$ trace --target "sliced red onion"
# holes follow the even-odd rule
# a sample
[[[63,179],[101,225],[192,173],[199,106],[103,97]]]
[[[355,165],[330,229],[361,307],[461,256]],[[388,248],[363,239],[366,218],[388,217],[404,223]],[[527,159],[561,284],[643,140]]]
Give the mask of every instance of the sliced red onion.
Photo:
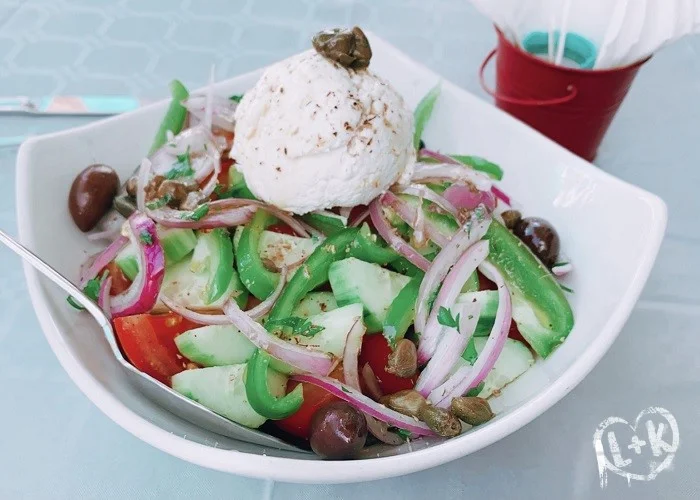
[[[368,207],[359,214],[351,221],[349,221],[348,227],[357,227],[361,225],[365,220],[366,218],[370,216],[370,208]]]
[[[335,379],[323,376],[311,375],[296,375],[291,378],[300,382],[309,383],[322,388],[339,398],[351,404],[360,411],[368,415],[388,424],[405,430],[419,436],[433,436],[435,434],[426,424],[415,419],[397,412],[385,406],[375,402],[360,392],[351,388]]]
[[[98,304],[104,312],[108,319],[112,319],[111,310],[111,299],[110,294],[112,281],[112,277],[108,276],[107,278],[103,280],[100,286],[98,297]]]
[[[107,248],[95,257],[90,264],[82,268],[78,286],[82,289],[90,280],[95,278],[119,253],[129,242],[128,238],[121,235],[107,247]]]
[[[492,182],[488,176],[472,169],[461,164],[447,164],[417,163],[412,177],[410,181],[425,183],[425,182],[446,180],[456,182],[470,182],[478,189],[484,191],[490,190],[492,186]]]
[[[325,234],[311,226],[305,222],[301,220],[295,219],[298,224],[302,228],[309,234],[312,236],[323,239],[325,238]]]
[[[370,205],[370,216],[373,224],[382,238],[386,241],[389,246],[402,255],[419,268],[425,271],[430,267],[430,262],[399,236],[395,232],[386,219],[382,211],[381,206],[380,197],[374,200]]]
[[[399,217],[413,227],[418,217],[418,213],[422,214],[422,209],[414,207],[405,201],[399,198],[391,192],[386,192],[380,198],[380,203],[386,206],[390,206],[396,213]],[[431,240],[439,246],[444,247],[449,243],[450,237],[442,233],[438,227],[429,221],[423,221],[424,228],[427,235]]]
[[[212,98],[212,114],[211,121],[212,125],[229,132],[235,132],[235,114],[238,103],[227,98],[214,95]],[[204,122],[207,96],[203,95],[195,95],[184,101],[183,104],[189,112],[200,122]]]
[[[365,363],[362,369],[362,375],[365,385],[370,397],[376,401],[379,401],[383,395],[383,393],[380,387],[377,379],[369,363]]]
[[[339,214],[347,220],[348,219],[349,219],[353,207],[341,207],[339,210]]]
[[[251,220],[257,209],[253,205],[242,206],[238,208],[224,209],[216,211],[211,209],[211,205],[217,202],[211,202],[209,212],[203,217],[197,221],[190,220],[186,218],[192,211],[182,211],[164,207],[154,210],[148,210],[148,214],[157,222],[166,227],[173,228],[210,229],[224,227],[231,227],[245,224]]]
[[[459,314],[459,330],[446,326],[442,330],[442,336],[432,357],[420,375],[416,383],[415,389],[426,397],[438,386],[444,381],[464,351],[476,328],[480,312],[480,304],[475,302],[464,303]]]
[[[400,193],[419,197],[430,201],[446,212],[452,215],[456,218],[458,217],[458,211],[456,206],[449,200],[445,197],[438,194],[436,192],[424,185],[418,184],[413,184],[400,189]]]
[[[424,329],[421,333],[418,350],[418,361],[421,365],[430,360],[436,350],[442,328],[438,321],[438,311],[443,307],[450,309],[460,293],[462,288],[467,280],[476,270],[478,265],[482,263],[489,253],[489,241],[479,241],[468,248],[458,259],[446,276],[435,300]]]
[[[418,158],[426,157],[437,161],[441,163],[448,164],[463,165],[462,163],[447,155],[445,155],[436,151],[434,151],[424,148],[418,151]]]
[[[551,270],[554,275],[558,277],[565,276],[573,270],[573,266],[569,258],[564,254],[561,251],[558,258],[559,262],[555,263]]]
[[[446,408],[450,405],[453,398],[461,396],[484,380],[495,364],[502,351],[509,333],[512,317],[512,309],[510,293],[500,272],[490,263],[485,261],[478,267],[484,276],[495,283],[498,288],[498,297],[499,301],[493,328],[482,350],[473,366],[464,366],[457,371],[443,384],[431,392],[428,398],[429,401],[439,407]]]
[[[165,270],[165,262],[164,253],[153,221],[140,212],[135,212],[128,220],[131,233],[129,238],[134,246],[139,249],[138,257],[139,265],[139,272],[130,286],[127,290],[111,299],[111,311],[113,317],[127,316],[148,312],[156,305]]]
[[[147,213],[145,198],[146,198],[146,188],[150,179],[150,175],[152,168],[152,162],[145,157],[141,162],[138,173],[137,182],[136,199],[137,209],[143,213]]]
[[[465,185],[453,184],[445,190],[444,195],[445,199],[452,203],[456,208],[471,210],[482,204],[490,211],[494,211],[496,204],[495,195],[490,191],[473,191],[470,187]]]
[[[332,358],[325,353],[311,350],[295,344],[289,343],[266,331],[264,327],[255,321],[247,314],[232,300],[228,300],[224,305],[224,312],[229,318],[232,324],[237,328],[257,347],[264,350],[274,357],[288,364],[298,373],[310,372],[319,375],[327,375],[333,368],[334,364]]]
[[[282,266],[277,286],[271,295],[269,296],[262,302],[256,306],[244,312],[255,321],[259,319],[269,312],[272,308],[281,294],[287,281],[288,269],[286,266]]]
[[[175,301],[162,294],[159,298],[162,303],[172,311],[189,320],[202,325],[231,325],[231,320],[225,315],[206,314],[193,311],[179,304]]]
[[[509,206],[512,206],[511,200],[509,196],[505,194],[505,193],[495,186],[492,186],[491,190],[494,195],[500,200]]]
[[[366,329],[362,321],[358,319],[353,325],[348,334],[343,356],[343,374],[345,383],[349,385],[360,392],[360,382],[358,366],[358,359],[363,339]]]
[[[429,313],[429,301],[431,296],[446,277],[450,269],[457,261],[464,251],[484,236],[491,222],[491,218],[485,211],[478,208],[472,214],[469,221],[457,231],[449,243],[439,252],[422,280],[417,301],[416,316],[414,326],[417,333],[422,334],[425,330]]]

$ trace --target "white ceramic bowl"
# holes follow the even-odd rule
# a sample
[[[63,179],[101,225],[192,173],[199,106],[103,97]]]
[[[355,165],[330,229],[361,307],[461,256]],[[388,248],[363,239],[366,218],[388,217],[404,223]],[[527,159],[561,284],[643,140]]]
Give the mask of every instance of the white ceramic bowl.
[[[97,327],[87,315],[77,313],[65,303],[65,295],[28,266],[24,266],[32,300],[46,337],[60,362],[79,388],[107,415],[125,429],[154,446],[180,458],[210,468],[244,475],[293,482],[354,482],[396,476],[436,466],[478,450],[521,428],[561,399],[586,376],[612,344],[632,310],[653,265],[666,226],[666,206],[658,197],[617,179],[577,157],[506,114],[446,81],[425,137],[428,146],[448,152],[480,155],[503,166],[506,174],[502,185],[524,208],[527,215],[539,215],[551,221],[560,233],[565,251],[576,267],[568,283],[576,292],[570,296],[576,315],[576,326],[566,341],[547,361],[540,362],[502,392],[493,405],[500,411],[496,419],[459,437],[431,446],[414,445],[412,453],[405,449],[367,460],[336,462],[313,460],[313,456],[277,451],[242,443],[202,430],[156,406],[129,384]],[[123,179],[131,173],[147,150],[167,104],[163,102],[123,115],[64,132],[29,139],[19,150],[17,169],[18,222],[21,240],[65,275],[75,278],[85,254],[97,251],[72,223],[67,208],[67,195],[74,176],[89,163],[101,162],[115,167]],[[373,35],[373,70],[391,81],[413,106],[440,78]],[[254,84],[260,71],[219,83],[216,90],[224,95],[243,92]]]

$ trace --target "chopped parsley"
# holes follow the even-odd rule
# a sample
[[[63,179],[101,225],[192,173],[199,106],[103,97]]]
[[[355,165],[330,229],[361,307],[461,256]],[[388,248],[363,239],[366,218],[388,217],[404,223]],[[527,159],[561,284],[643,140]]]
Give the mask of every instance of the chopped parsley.
[[[190,152],[189,146],[184,154],[177,155],[177,160],[172,169],[165,174],[165,178],[170,180],[194,175],[190,158]]]
[[[574,290],[560,283],[560,287],[565,291],[569,293],[574,293]]]
[[[440,307],[438,314],[438,321],[441,325],[452,328],[457,329],[459,328],[460,316],[458,313],[455,319],[450,310],[444,307]]]
[[[287,327],[292,329],[292,335],[298,335],[306,337],[312,337],[324,330],[324,327],[312,324],[309,319],[291,316],[290,317],[267,321],[266,328],[269,330],[278,327]]]
[[[428,300],[428,310],[432,310],[435,301],[439,292],[440,288],[440,286],[439,286],[429,295]]]
[[[346,386],[341,385],[341,388],[343,392],[347,393],[351,393],[352,392],[345,387]]]
[[[233,101],[238,103],[242,100],[243,96],[243,94],[237,94],[230,96],[230,98],[229,99]]]
[[[399,437],[406,441],[408,441],[409,440],[411,436],[411,432],[404,429],[398,428],[397,428],[395,432]]]
[[[209,211],[209,205],[205,203],[196,208],[194,211],[181,215],[181,219],[194,221],[198,221],[206,215]]]
[[[172,201],[172,196],[170,193],[166,193],[164,196],[146,204],[146,207],[151,210],[159,209],[165,206]]]
[[[73,296],[68,296],[66,299],[69,304],[73,307],[78,310],[84,310],[85,308],[80,304],[79,304]]]
[[[478,395],[483,389],[486,383],[482,381],[481,383],[467,392],[466,397],[473,397],[478,396]]]
[[[149,246],[153,244],[153,240],[151,234],[147,231],[145,230],[140,233],[139,238],[142,243]]]
[[[236,196],[235,195],[236,187],[229,188],[226,186],[221,184],[217,184],[214,190],[214,192],[220,200],[221,199],[232,198]]]
[[[97,277],[89,280],[83,289],[83,292],[90,298],[96,302],[98,301],[99,293],[101,286],[102,282],[108,277],[109,273],[107,270],[101,277]],[[77,301],[73,296],[68,296],[66,300],[73,307],[78,310],[84,310],[85,308],[80,304]]]

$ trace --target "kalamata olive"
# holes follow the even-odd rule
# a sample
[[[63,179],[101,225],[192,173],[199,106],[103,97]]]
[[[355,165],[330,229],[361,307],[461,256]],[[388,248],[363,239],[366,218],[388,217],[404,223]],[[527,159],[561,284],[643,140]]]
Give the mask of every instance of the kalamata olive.
[[[311,419],[310,442],[312,450],[322,458],[331,459],[345,459],[354,457],[365,445],[368,431],[366,419],[362,413],[346,402],[338,401],[326,405],[317,410]]]
[[[514,234],[524,242],[543,263],[546,267],[551,268],[555,263],[560,251],[560,239],[557,232],[553,226],[544,219],[533,217],[528,217],[522,219],[516,223],[513,229]]]
[[[107,213],[112,205],[113,199],[119,189],[119,177],[111,167],[101,164],[95,164],[87,167],[74,179],[69,195],[68,204],[70,213],[75,223],[81,231],[86,232],[94,228],[102,217]]]

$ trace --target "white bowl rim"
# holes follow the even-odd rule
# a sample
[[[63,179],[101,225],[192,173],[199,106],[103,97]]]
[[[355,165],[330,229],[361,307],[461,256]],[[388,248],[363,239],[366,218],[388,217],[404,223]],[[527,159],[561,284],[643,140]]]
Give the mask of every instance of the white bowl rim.
[[[62,366],[79,389],[107,416],[125,430],[154,447],[189,462],[215,470],[256,478],[296,483],[348,483],[395,477],[431,468],[470,454],[507,436],[529,423],[564,397],[592,370],[609,349],[627,320],[648,278],[648,272],[637,273],[620,299],[620,305],[608,319],[596,342],[591,343],[569,368],[544,390],[480,430],[428,448],[401,455],[352,461],[313,461],[269,456],[215,448],[194,442],[168,432],[143,418],[131,410],[97,382],[90,373],[71,353],[63,342],[60,329],[50,314],[48,298],[42,289],[41,274],[28,264],[23,263],[29,293],[44,334]],[[657,196],[611,175],[586,162],[582,162],[580,168],[597,177],[603,176],[634,191],[650,205],[652,217],[649,223],[651,230],[638,268],[647,271],[652,268],[665,232],[667,217],[667,205]],[[16,191],[19,238],[27,247],[34,248],[30,230],[31,223],[26,210],[18,209],[31,181],[26,165],[36,143],[91,128],[97,121],[83,126],[30,138],[21,145],[17,156]],[[392,57],[399,57],[419,67],[426,74],[442,80],[442,85],[458,93],[467,91],[445,80],[382,40],[382,45],[392,50]],[[162,101],[133,112],[137,113],[162,103]],[[534,137],[541,135],[533,129],[527,129]],[[119,115],[108,120],[119,120]]]

